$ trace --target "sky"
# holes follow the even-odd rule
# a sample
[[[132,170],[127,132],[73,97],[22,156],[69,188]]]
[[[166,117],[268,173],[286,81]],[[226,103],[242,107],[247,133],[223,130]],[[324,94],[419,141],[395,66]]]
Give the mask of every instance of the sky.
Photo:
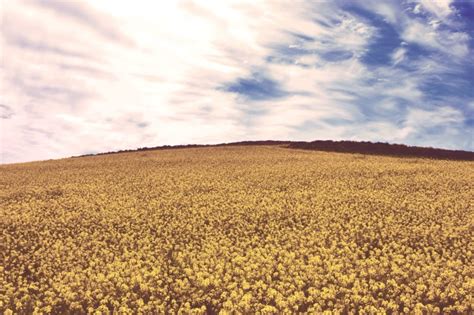
[[[0,164],[49,159],[148,146],[187,144],[207,144],[247,140],[350,140],[377,141],[473,151],[474,109],[474,1],[426,0],[295,1],[223,0],[210,1],[28,0],[1,0],[0,5]]]

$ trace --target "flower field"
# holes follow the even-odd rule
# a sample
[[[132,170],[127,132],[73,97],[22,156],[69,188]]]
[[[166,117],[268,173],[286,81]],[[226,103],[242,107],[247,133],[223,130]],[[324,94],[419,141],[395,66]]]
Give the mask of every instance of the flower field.
[[[467,314],[474,312],[474,162],[385,157],[296,150],[267,146],[231,146],[127,153],[0,166],[0,313],[9,314],[119,313],[244,314],[318,313]]]

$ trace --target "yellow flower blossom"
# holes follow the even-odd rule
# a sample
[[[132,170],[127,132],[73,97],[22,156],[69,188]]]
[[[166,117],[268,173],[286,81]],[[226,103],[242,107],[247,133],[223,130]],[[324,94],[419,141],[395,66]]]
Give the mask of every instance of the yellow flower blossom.
[[[144,153],[128,153],[0,166],[0,314],[177,314],[288,314],[299,313],[322,314],[474,314],[472,295],[474,288],[473,270],[474,190],[474,162],[385,157],[291,150],[274,146],[236,147],[148,151]]]

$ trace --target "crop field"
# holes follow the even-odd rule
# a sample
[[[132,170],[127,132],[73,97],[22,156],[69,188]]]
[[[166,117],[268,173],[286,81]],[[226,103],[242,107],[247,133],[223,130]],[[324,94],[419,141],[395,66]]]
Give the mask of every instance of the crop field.
[[[385,157],[288,149],[275,146],[229,146],[125,153],[0,166],[0,314],[129,313],[231,314],[345,313],[468,314],[474,312],[474,162]]]

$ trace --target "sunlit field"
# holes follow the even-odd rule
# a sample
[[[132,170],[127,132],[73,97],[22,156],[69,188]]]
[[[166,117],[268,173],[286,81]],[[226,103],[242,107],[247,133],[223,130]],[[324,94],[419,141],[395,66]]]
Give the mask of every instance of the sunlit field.
[[[0,312],[6,313],[161,313],[245,313],[274,314],[303,312],[322,313],[327,310],[337,313],[472,313],[474,309],[474,239],[474,162],[385,157],[295,150],[271,146],[229,147],[164,150],[117,154],[0,166]]]

